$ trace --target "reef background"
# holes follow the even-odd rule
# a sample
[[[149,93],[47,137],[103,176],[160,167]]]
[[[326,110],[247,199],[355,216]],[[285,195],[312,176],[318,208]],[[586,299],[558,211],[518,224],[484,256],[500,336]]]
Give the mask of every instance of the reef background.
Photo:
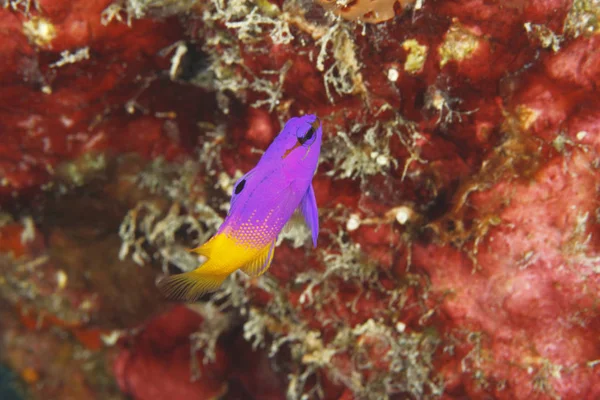
[[[1,0],[0,7],[0,358],[0,397],[43,399],[600,399],[600,162],[600,4],[599,0],[427,1],[356,0],[343,7],[332,1],[286,0]],[[324,148],[314,184],[322,225],[318,249],[313,249],[301,224],[283,232],[269,273],[255,280],[236,273],[219,291],[189,306],[166,303],[154,287],[157,277],[195,267],[200,261],[185,250],[210,238],[226,213],[233,182],[254,165],[288,117],[315,112],[324,124]]]

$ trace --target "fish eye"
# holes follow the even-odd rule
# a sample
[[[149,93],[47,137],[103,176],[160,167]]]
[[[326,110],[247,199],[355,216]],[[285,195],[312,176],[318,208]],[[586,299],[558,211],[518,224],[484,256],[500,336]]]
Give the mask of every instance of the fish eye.
[[[236,195],[240,193],[241,193],[244,188],[246,181],[247,180],[243,179],[237,184],[234,190],[234,192]]]
[[[298,141],[303,145],[314,137],[315,129],[311,127],[303,136],[298,137]]]
[[[314,142],[316,136],[316,132],[319,126],[320,126],[320,122],[318,118],[311,124],[311,125],[309,129],[305,132],[304,132],[300,130],[297,132],[297,139],[300,144],[303,145],[307,144],[310,145]]]

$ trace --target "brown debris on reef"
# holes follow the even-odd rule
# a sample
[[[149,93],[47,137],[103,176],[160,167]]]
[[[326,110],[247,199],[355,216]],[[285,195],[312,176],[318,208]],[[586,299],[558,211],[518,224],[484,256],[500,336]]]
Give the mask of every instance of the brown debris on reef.
[[[341,16],[345,19],[370,23],[378,23],[392,19],[396,15],[395,8],[397,2],[400,6],[402,10],[414,4],[416,0],[376,0],[366,1],[362,0],[352,1],[324,0],[318,0],[326,9],[331,10],[337,15]]]

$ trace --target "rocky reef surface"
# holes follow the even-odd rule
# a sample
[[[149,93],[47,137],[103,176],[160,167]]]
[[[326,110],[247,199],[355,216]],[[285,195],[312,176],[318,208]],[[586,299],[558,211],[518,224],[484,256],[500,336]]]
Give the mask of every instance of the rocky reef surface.
[[[600,399],[600,2],[596,0],[415,0],[209,0],[1,0],[0,5],[0,364],[1,398],[64,399]],[[323,154],[314,182],[322,228],[317,249],[312,248],[307,230],[299,224],[282,233],[270,272],[256,280],[236,273],[217,291],[188,306],[166,302],[155,287],[164,274],[194,269],[201,261],[186,250],[207,240],[223,221],[234,181],[253,166],[288,117],[316,113],[324,124]]]

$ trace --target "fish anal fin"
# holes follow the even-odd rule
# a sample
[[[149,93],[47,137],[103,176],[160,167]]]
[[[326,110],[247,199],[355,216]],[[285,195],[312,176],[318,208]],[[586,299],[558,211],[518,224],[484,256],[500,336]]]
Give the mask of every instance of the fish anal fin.
[[[267,271],[271,264],[273,257],[276,239],[262,249],[254,259],[242,267],[240,269],[246,274],[251,277],[257,277],[263,274]]]
[[[193,302],[206,293],[212,292],[218,289],[229,274],[211,274],[203,273],[201,268],[189,272],[170,276],[163,279],[158,283],[158,287],[165,296],[170,299],[189,302]]]

